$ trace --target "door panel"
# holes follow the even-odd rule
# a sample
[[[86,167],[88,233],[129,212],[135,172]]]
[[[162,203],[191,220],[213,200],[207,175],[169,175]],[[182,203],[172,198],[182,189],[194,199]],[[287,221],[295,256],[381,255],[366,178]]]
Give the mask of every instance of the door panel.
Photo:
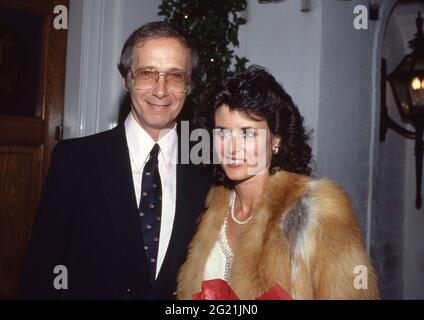
[[[0,114],[0,298],[13,298],[17,292],[24,255],[31,233],[31,227],[40,196],[42,183],[48,170],[51,152],[56,142],[55,137],[56,128],[62,125],[63,119],[64,84],[67,30],[54,30],[53,25],[54,14],[53,10],[56,5],[61,4],[68,6],[68,0],[39,0],[35,1],[19,0],[1,0],[0,5],[0,95],[1,99]]]
[[[40,187],[42,148],[40,147],[0,147],[0,260],[0,266],[1,270],[0,275],[0,296],[5,297],[11,297],[15,292],[20,273],[27,242],[29,241],[34,208],[37,204]]]

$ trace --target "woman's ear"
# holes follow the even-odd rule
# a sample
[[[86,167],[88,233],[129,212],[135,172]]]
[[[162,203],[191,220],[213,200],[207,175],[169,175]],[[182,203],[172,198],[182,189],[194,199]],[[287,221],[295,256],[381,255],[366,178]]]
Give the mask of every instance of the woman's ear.
[[[272,153],[275,155],[279,153],[280,149],[281,142],[281,138],[278,136],[274,136],[272,140]]]
[[[272,140],[272,146],[275,147],[280,147],[281,145],[281,140],[282,140],[280,136],[274,136]]]

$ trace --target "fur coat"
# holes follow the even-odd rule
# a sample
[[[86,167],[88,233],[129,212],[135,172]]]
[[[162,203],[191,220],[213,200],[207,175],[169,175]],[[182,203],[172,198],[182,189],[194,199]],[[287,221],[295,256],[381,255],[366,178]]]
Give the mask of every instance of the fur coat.
[[[270,177],[264,188],[261,199],[252,213],[254,217],[249,224],[244,225],[233,251],[234,255],[229,284],[241,299],[253,299],[261,295],[277,283],[296,299],[379,299],[376,275],[366,253],[358,224],[347,195],[335,184],[327,180],[313,180],[306,176],[280,171]],[[219,237],[219,232],[227,214],[231,191],[222,186],[211,188],[206,201],[207,210],[203,216],[196,233],[189,247],[188,258],[180,270],[178,278],[177,299],[192,299],[192,294],[200,291],[205,264],[213,246]]]

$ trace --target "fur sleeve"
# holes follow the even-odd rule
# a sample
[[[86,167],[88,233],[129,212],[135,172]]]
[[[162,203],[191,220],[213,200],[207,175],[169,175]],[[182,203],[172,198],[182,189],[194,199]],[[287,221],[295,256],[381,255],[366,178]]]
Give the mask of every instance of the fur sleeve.
[[[377,284],[377,276],[365,250],[358,222],[352,208],[349,198],[340,188],[333,183],[325,180],[319,180],[310,194],[317,214],[317,222],[315,232],[317,254],[314,257],[314,261],[312,265],[312,275],[315,294],[316,299],[380,299]]]

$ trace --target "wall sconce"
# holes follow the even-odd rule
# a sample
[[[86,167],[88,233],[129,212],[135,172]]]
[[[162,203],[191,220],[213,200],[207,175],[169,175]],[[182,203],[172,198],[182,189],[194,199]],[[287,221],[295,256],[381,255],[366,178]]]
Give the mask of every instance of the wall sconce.
[[[416,20],[417,31],[415,38],[408,42],[413,50],[410,54],[406,55],[394,71],[390,74],[386,76],[386,62],[384,58],[382,62],[381,100],[380,125],[380,141],[384,142],[388,128],[392,129],[406,138],[415,139],[416,175],[416,198],[415,205],[418,210],[422,205],[421,190],[423,155],[424,104],[424,43],[423,20],[419,11]],[[402,127],[389,117],[386,102],[386,81],[389,81],[402,121],[409,123],[414,127],[415,131],[411,131]]]

